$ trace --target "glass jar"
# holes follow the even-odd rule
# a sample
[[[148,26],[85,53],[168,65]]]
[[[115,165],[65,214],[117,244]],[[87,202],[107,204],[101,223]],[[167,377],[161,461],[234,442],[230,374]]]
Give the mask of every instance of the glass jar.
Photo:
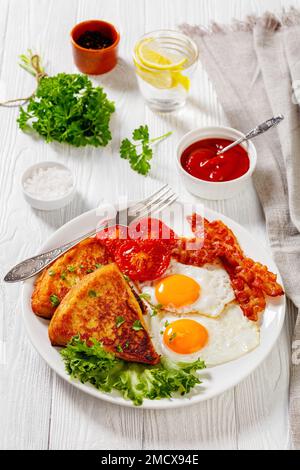
[[[147,34],[140,38],[134,48],[133,58],[140,90],[147,104],[153,111],[164,112],[172,112],[184,106],[190,89],[191,76],[196,67],[198,56],[198,50],[196,44],[187,36],[179,31],[167,30],[159,30]]]

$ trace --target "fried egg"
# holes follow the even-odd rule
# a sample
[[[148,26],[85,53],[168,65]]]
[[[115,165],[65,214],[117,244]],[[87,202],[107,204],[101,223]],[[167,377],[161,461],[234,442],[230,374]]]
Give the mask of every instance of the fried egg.
[[[139,286],[142,292],[149,300],[155,306],[159,305],[161,309],[174,313],[180,314],[189,313],[197,313],[213,317],[216,317],[220,315],[228,303],[235,299],[234,293],[229,276],[221,264],[207,264],[201,267],[186,265],[172,260],[168,269],[163,277],[152,282],[143,283]]]
[[[154,317],[150,319],[152,340],[158,352],[176,362],[192,362],[199,358],[205,361],[207,367],[215,366],[238,358],[249,352],[258,346],[260,341],[260,336],[259,329],[256,323],[249,320],[245,317],[240,307],[235,303],[230,303],[218,318],[211,318],[198,315],[187,316],[163,315]]]

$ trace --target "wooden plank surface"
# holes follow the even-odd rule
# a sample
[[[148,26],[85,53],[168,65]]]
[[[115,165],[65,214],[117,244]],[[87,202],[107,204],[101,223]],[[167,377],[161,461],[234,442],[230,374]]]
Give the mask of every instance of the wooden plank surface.
[[[104,149],[90,149],[80,150],[54,144],[47,145],[20,132],[15,123],[17,111],[0,108],[1,147],[0,170],[0,279],[11,265],[36,251],[43,240],[64,223],[105,200],[110,201],[127,194],[134,200],[148,193],[162,181],[167,181],[181,196],[188,196],[179,179],[174,165],[176,141],[186,132],[197,126],[225,123],[215,94],[200,64],[193,78],[193,89],[188,105],[178,116],[157,116],[146,108],[138,91],[132,65],[131,53],[134,42],[145,32],[161,28],[174,28],[182,22],[208,24],[211,19],[225,23],[233,17],[241,19],[250,13],[260,14],[266,10],[278,11],[290,2],[275,0],[256,1],[246,0],[76,0],[0,0],[0,95],[9,97],[22,96],[32,91],[33,80],[17,67],[18,55],[29,47],[41,52],[46,60],[49,73],[76,71],[71,56],[68,33],[77,21],[90,18],[103,18],[119,26],[121,35],[120,60],[116,70],[94,80],[105,87],[110,97],[116,101],[117,111],[113,119],[113,143]],[[288,426],[287,411],[290,332],[292,328],[293,309],[289,304],[287,321],[279,341],[265,362],[247,379],[233,389],[214,399],[186,409],[161,411],[120,408],[85,395],[61,380],[48,368],[31,346],[26,336],[21,317],[20,286],[0,284],[0,339],[6,346],[6,364],[0,364],[0,430],[0,448],[23,449],[149,449],[153,448],[202,449],[283,449],[288,447]],[[22,172],[31,164],[44,160],[57,160],[67,164],[76,175],[78,192],[74,202],[60,212],[47,213],[33,210],[23,201],[19,183]],[[144,178],[131,171],[127,163],[118,157],[119,141],[141,123],[148,123],[154,136],[173,129],[173,135],[157,148],[150,177]],[[255,191],[252,187],[243,197],[243,205],[239,199],[205,203],[210,207],[227,215],[242,224],[263,243],[267,244],[263,215]]]

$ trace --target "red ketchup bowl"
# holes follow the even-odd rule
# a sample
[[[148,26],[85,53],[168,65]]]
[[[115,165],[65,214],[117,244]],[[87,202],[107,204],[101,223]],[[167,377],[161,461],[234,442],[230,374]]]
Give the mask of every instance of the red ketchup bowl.
[[[233,197],[240,193],[248,185],[255,167],[257,158],[255,147],[251,141],[246,142],[235,147],[220,155],[216,153],[244,135],[240,131],[227,127],[217,126],[197,129],[188,133],[180,140],[177,150],[177,165],[179,172],[186,187],[191,193],[202,198],[215,200],[226,199]]]
[[[83,73],[93,75],[99,75],[110,71],[116,66],[117,62],[118,45],[120,40],[120,35],[116,28],[111,24],[105,21],[97,20],[89,20],[76,24],[71,31],[71,40],[74,62],[78,69]]]

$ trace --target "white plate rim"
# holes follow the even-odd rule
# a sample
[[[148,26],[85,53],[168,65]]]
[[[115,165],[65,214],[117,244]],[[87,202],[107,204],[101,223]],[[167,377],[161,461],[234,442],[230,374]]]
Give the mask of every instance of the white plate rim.
[[[286,299],[285,295],[280,298],[279,307],[279,313],[280,317],[277,322],[276,334],[270,344],[253,364],[242,370],[240,374],[232,379],[228,385],[224,387],[220,386],[203,394],[200,392],[194,395],[158,400],[144,400],[144,403],[138,407],[131,402],[118,395],[108,394],[100,391],[88,384],[83,384],[78,381],[71,378],[66,372],[61,370],[39,349],[28,319],[30,315],[38,321],[46,322],[46,321],[34,315],[31,309],[27,306],[29,291],[28,287],[31,280],[23,282],[21,294],[22,302],[22,316],[24,323],[26,332],[33,346],[49,367],[63,379],[78,389],[94,397],[116,405],[129,407],[137,409],[163,409],[176,408],[193,405],[198,403],[215,397],[236,386],[247,377],[264,361],[271,351],[276,343],[281,332],[284,322],[286,306]],[[205,215],[209,220],[221,220],[232,229],[235,234],[239,233],[236,238],[241,234],[255,244],[257,243],[252,235],[242,226],[230,218],[212,209],[204,207]],[[72,219],[55,231],[42,245],[37,252],[37,254],[48,249],[52,248],[51,243],[53,240],[63,234],[66,229],[79,221],[96,213],[97,209],[92,209]],[[269,260],[268,265],[272,264],[272,271],[276,273],[278,277],[278,281],[283,285],[281,276],[269,250],[265,246],[259,250],[264,253]],[[240,360],[254,353],[252,351],[241,358],[231,362],[232,363]],[[221,368],[230,364],[230,362],[213,368],[214,369]],[[212,369],[204,369],[203,374],[206,371],[211,371]],[[179,203],[184,202],[179,199]]]

